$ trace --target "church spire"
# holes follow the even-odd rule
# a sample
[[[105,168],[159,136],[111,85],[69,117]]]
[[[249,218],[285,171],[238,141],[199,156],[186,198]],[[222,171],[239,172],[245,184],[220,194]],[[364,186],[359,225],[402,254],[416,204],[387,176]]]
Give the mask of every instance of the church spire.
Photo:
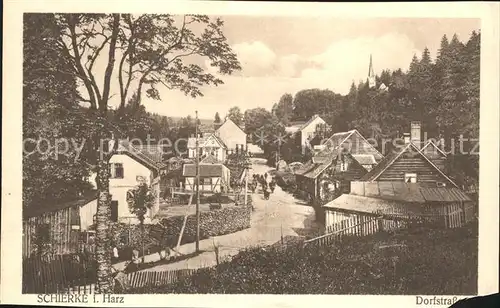
[[[373,68],[372,59],[372,55],[370,54],[369,70],[368,75],[368,83],[370,88],[376,87],[375,86],[375,76]]]

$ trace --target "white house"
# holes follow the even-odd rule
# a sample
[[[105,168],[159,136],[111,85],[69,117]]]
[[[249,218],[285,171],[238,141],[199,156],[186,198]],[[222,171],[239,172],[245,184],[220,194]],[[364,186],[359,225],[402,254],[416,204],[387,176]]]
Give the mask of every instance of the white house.
[[[245,132],[237,125],[230,119],[226,119],[225,122],[216,129],[214,134],[221,139],[226,146],[229,151],[233,151],[238,148],[239,149],[246,149],[247,141],[246,143],[247,136]]]
[[[218,136],[213,133],[209,134],[207,133],[205,134],[200,134],[198,140],[198,145],[201,157],[208,155],[214,156],[217,160],[222,162],[225,161],[226,157],[227,146]],[[196,158],[196,138],[193,134],[188,140],[187,149],[188,147],[188,158]]]
[[[128,141],[120,141],[117,151],[110,159],[110,170],[109,191],[111,195],[111,221],[116,222],[137,223],[138,221],[135,215],[130,212],[127,200],[127,192],[143,182],[147,184],[152,190],[156,197],[155,205],[147,212],[145,223],[149,222],[159,210],[160,196],[159,192],[160,188],[159,178],[161,170],[165,169],[167,165],[153,159],[150,155],[146,155],[140,147],[136,147],[128,143]],[[89,217],[89,212],[96,213],[96,204],[91,203],[81,208],[81,216]],[[92,174],[90,181],[97,189],[96,180],[96,174]],[[84,224],[89,226],[90,221]]]
[[[295,122],[291,125],[285,128],[285,131],[290,134],[298,134],[300,139],[300,145],[303,147],[309,147],[309,141],[315,137],[319,127],[321,126],[328,127],[327,123],[318,115],[314,115],[312,118],[305,122]]]
[[[304,124],[299,130],[300,131],[301,145],[306,146],[309,140],[313,138],[317,132],[319,126],[323,125],[324,126],[328,124],[318,115],[314,115],[311,119]]]

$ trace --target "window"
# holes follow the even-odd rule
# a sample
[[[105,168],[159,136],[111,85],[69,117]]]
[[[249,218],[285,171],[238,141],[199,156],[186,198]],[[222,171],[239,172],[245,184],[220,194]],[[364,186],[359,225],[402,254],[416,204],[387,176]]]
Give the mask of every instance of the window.
[[[437,182],[436,185],[437,183],[437,187],[446,187],[446,183],[442,182]]]
[[[211,185],[212,183],[212,178],[203,178],[202,181],[202,185]]]
[[[344,160],[342,160],[340,164],[340,171],[343,172],[347,171],[347,162]]]
[[[417,181],[417,174],[415,173],[405,173],[405,182],[408,183],[416,183]]]
[[[114,163],[110,165],[111,169],[111,178],[116,178],[121,179],[124,177],[124,173],[123,164],[119,163]]]
[[[118,222],[118,201],[111,201],[111,221],[114,222]]]

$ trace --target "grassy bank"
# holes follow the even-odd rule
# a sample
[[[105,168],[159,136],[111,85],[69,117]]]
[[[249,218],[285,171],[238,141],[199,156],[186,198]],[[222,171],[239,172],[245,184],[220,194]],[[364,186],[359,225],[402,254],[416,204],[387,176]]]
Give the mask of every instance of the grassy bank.
[[[477,293],[477,224],[466,228],[451,230],[423,230],[392,235],[380,234],[363,238],[348,238],[334,247],[323,247],[294,245],[286,247],[277,246],[251,249],[241,252],[232,261],[223,263],[214,268],[200,270],[192,276],[170,285],[132,291],[135,293],[167,293],[294,294],[471,294]]]

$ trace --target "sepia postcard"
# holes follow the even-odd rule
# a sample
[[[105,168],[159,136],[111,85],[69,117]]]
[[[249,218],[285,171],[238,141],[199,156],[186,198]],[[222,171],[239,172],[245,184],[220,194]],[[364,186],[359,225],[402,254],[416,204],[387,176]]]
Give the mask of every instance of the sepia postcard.
[[[2,149],[1,303],[16,304],[113,307],[304,307],[324,304],[339,307],[449,307],[461,299],[498,292],[499,168],[499,3],[344,3],[193,1],[142,1],[6,1],[4,18]]]

